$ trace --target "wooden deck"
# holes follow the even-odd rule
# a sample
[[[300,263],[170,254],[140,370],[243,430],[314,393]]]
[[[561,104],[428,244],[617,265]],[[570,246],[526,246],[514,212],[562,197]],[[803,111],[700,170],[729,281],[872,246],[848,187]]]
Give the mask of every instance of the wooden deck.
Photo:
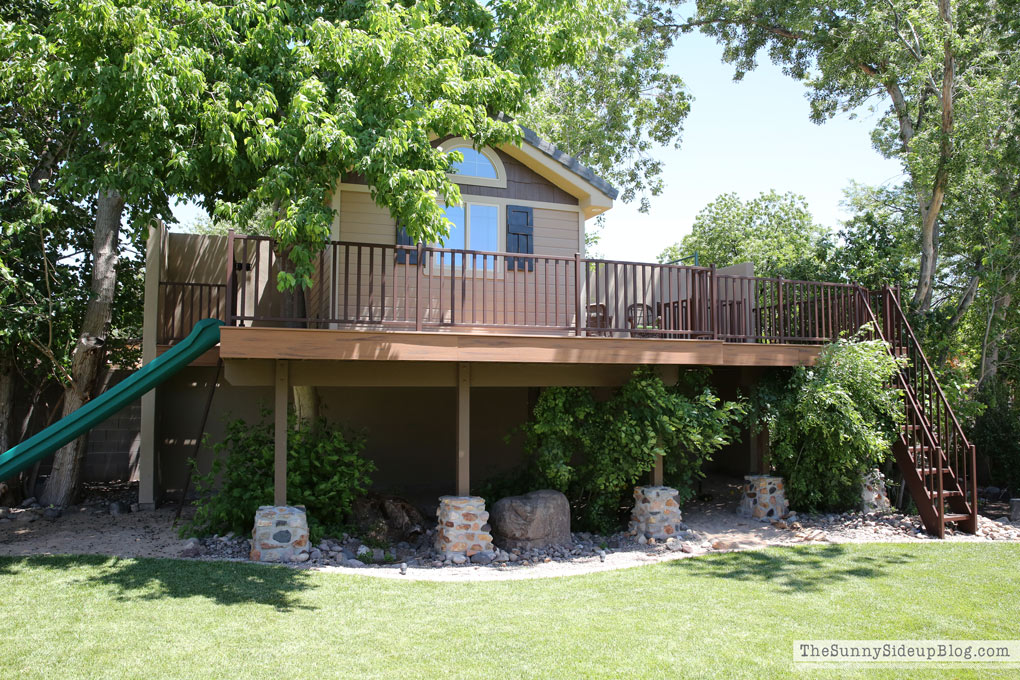
[[[819,351],[819,345],[732,343],[719,340],[678,340],[655,338],[578,337],[566,336],[497,334],[490,333],[380,332],[308,329],[224,327],[221,332],[220,356],[224,359],[274,359],[352,361],[395,361],[546,364],[759,366],[791,366],[812,364]]]

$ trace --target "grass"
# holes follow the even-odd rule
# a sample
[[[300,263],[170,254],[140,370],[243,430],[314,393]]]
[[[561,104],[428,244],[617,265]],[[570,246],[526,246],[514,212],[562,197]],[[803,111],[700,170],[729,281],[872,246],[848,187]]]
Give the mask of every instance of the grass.
[[[510,582],[430,583],[312,572],[251,564],[92,557],[0,558],[0,617],[7,631],[0,639],[0,676],[14,678],[375,678],[548,678],[1015,677],[1017,669],[875,668],[795,668],[791,660],[793,639],[1020,639],[1020,544],[916,544],[831,545],[715,555],[645,567],[573,577]]]

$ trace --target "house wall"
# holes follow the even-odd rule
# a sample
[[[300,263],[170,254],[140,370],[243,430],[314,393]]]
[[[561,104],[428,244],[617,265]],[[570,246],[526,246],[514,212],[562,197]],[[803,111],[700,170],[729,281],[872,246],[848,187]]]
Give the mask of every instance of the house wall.
[[[329,420],[363,431],[367,440],[364,455],[377,465],[372,484],[379,491],[401,495],[422,506],[433,504],[438,496],[455,491],[456,438],[456,396],[454,387],[318,387],[322,412]],[[494,476],[512,469],[524,460],[521,439],[513,431],[527,419],[531,402],[539,390],[525,387],[473,387],[471,391],[471,479],[474,487]],[[191,456],[214,368],[190,366],[158,389],[158,453],[161,489],[170,490],[168,497],[175,498],[185,480],[187,459]],[[272,405],[272,387],[236,387],[222,380],[216,391],[208,421],[206,443],[200,448],[199,470],[208,472],[214,456],[210,445],[223,439],[227,422],[237,417],[256,423],[261,409]],[[754,471],[755,449],[746,432],[743,439],[715,454],[705,471],[735,476]],[[725,368],[714,370],[712,381],[723,399],[735,399],[739,393],[746,394],[762,371]],[[612,388],[597,388],[602,397],[609,397]]]
[[[455,491],[455,394],[452,388],[427,387],[387,388],[360,387],[318,388],[322,413],[328,420],[362,430],[366,437],[365,456],[376,464],[373,482],[378,490],[399,494],[422,504],[434,503],[438,496]],[[159,388],[157,441],[161,486],[174,499],[185,481],[188,459],[193,453],[196,436],[214,368],[189,367]],[[505,443],[504,438],[527,418],[528,388],[477,388],[472,391],[472,478],[475,484],[519,464],[522,454],[519,437]],[[208,472],[214,455],[211,445],[224,438],[228,421],[238,418],[257,423],[261,406],[272,407],[272,389],[268,387],[236,387],[221,381],[216,391],[208,419],[206,439],[199,452],[199,470]]]

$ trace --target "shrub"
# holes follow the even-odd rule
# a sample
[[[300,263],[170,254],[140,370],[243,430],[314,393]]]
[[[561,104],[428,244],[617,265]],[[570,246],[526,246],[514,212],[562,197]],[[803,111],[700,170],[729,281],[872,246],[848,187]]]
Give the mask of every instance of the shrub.
[[[997,382],[982,390],[979,396],[987,408],[975,420],[968,437],[975,446],[978,454],[988,460],[989,476],[988,482],[1008,486],[1015,497],[1020,490],[1020,405],[1012,398],[1004,383]]]
[[[665,480],[679,489],[681,502],[694,495],[694,482],[702,476],[701,467],[711,454],[734,439],[746,407],[740,402],[722,402],[705,383],[706,372],[692,372],[681,386],[667,387],[650,369],[642,368],[607,401],[597,401],[591,389],[571,387],[548,388],[539,398],[531,420],[522,427],[527,458],[522,467],[507,476],[488,482],[482,495],[491,498],[547,487],[563,491],[571,501],[574,523],[579,529],[608,533],[619,528],[624,510],[629,507],[633,485],[653,468],[658,455],[664,455]]]
[[[798,367],[761,383],[753,400],[752,416],[756,427],[769,429],[771,462],[777,473],[785,477],[787,495],[792,507],[802,511],[842,511],[858,506],[861,477],[866,471],[878,466],[889,453],[902,418],[901,392],[887,386],[900,366],[881,341],[867,341],[859,336],[851,340],[840,340],[822,348],[814,367]]]
[[[331,426],[323,419],[296,427],[296,418],[292,412],[289,416],[287,462],[288,504],[306,506],[312,540],[317,541],[325,534],[338,534],[347,522],[354,499],[368,488],[374,464],[360,456],[365,438]],[[182,535],[201,535],[233,531],[240,534],[250,533],[257,507],[273,504],[274,433],[269,411],[263,411],[257,424],[253,425],[240,418],[229,422],[224,439],[213,446],[216,457],[208,474],[196,474],[196,488],[200,494],[195,517],[182,528]]]

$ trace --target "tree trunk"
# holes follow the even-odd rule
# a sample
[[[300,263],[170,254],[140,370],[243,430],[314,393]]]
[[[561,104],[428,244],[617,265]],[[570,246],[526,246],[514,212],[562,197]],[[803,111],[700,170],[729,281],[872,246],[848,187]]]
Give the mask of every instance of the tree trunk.
[[[948,182],[948,167],[952,154],[953,110],[953,100],[955,85],[955,60],[951,39],[948,35],[944,41],[944,55],[942,88],[940,98],[941,110],[939,156],[938,164],[932,186],[930,202],[921,206],[922,227],[921,232],[921,253],[918,285],[911,302],[914,309],[923,312],[930,311],[938,260],[938,222]],[[939,0],[939,14],[949,32],[953,31],[950,0]]]
[[[91,283],[91,293],[81,331],[72,354],[71,365],[72,383],[65,388],[62,417],[71,414],[91,398],[105,357],[104,347],[111,324],[113,299],[116,285],[119,233],[125,200],[115,190],[101,192],[98,200],[93,248]],[[72,502],[79,486],[79,471],[85,448],[85,435],[57,450],[41,501],[45,505],[65,506]]]
[[[0,363],[0,453],[7,451],[13,445],[9,435],[13,430],[13,400],[14,370],[9,359],[5,357]]]
[[[290,320],[284,323],[290,328],[308,328],[307,317],[308,302],[306,298],[306,291],[300,286],[296,286],[290,290],[283,293],[283,317]],[[306,423],[314,423],[318,418],[320,400],[315,386],[295,385],[292,389],[294,404],[295,414],[299,422]],[[281,269],[289,273],[293,273],[294,269],[287,252],[278,253]]]

